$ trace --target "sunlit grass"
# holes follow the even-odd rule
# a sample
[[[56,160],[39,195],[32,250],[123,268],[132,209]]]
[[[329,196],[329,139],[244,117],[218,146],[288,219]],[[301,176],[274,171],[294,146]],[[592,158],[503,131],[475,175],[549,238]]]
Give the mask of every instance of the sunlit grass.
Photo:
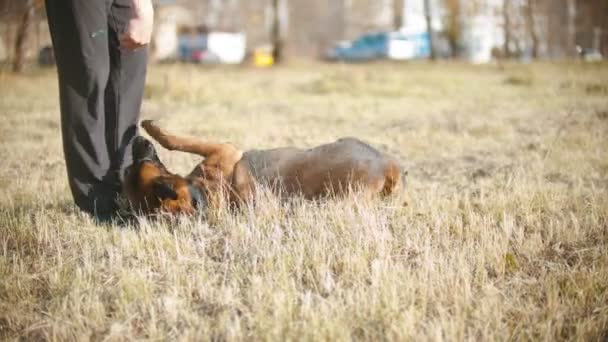
[[[313,203],[298,200],[282,203],[266,193],[255,209],[240,213],[156,221],[143,219],[138,226],[99,226],[73,208],[68,191],[60,140],[57,87],[53,70],[33,71],[24,77],[0,73],[0,187],[4,194],[0,200],[0,338],[71,340],[90,339],[209,339],[404,340],[606,339],[608,328],[608,124],[608,68],[606,64],[550,64],[473,66],[453,63],[425,64],[321,65],[297,64],[270,70],[163,65],[151,65],[142,117],[158,119],[171,131],[234,143],[245,149],[290,145],[311,146],[345,136],[356,136],[397,157],[408,171],[407,192],[387,200],[367,201],[353,196],[344,200]],[[174,172],[188,172],[198,157],[160,150],[161,158]]]

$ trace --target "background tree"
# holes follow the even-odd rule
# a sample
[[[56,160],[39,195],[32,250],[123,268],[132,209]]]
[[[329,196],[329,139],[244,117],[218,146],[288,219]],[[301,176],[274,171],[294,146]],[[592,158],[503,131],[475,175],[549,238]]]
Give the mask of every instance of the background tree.
[[[576,6],[576,0],[571,0],[555,1],[545,0],[546,26],[546,35],[545,40],[547,44],[548,56],[552,58],[560,58],[576,56]],[[586,21],[591,18],[585,18]]]
[[[18,73],[22,72],[25,64],[27,44],[28,38],[32,35],[30,34],[32,26],[35,22],[36,8],[36,0],[26,0],[25,4],[17,32],[14,49],[14,58],[12,67],[13,71]]]
[[[526,23],[527,29],[530,39],[532,51],[532,57],[536,60],[539,56],[539,37],[536,28],[535,12],[536,8],[535,5],[535,0],[527,0],[523,7],[524,11],[524,16],[526,19]]]
[[[403,27],[404,23],[403,17],[404,5],[404,1],[406,0],[393,0],[393,29],[395,30],[399,30]]]
[[[281,0],[272,0],[272,7],[273,15],[271,33],[272,51],[272,55],[276,64],[283,62],[284,54],[284,44],[282,32],[281,11]]]
[[[511,0],[503,0],[503,6],[502,10],[504,30],[504,45],[503,49],[504,57],[507,58],[511,57],[511,44],[512,40],[511,21],[511,12],[510,14],[511,6]]]
[[[576,42],[576,36],[577,32],[576,25],[576,19],[577,11],[576,0],[567,0],[567,26],[566,39],[564,48],[566,49],[566,56],[573,57],[577,55]]]
[[[462,33],[461,2],[460,0],[445,0],[446,14],[445,20],[446,28],[446,35],[449,44],[452,57],[456,57],[458,54],[459,46],[458,48],[460,38]]]
[[[345,0],[333,0],[327,3],[328,8],[327,11],[329,15],[327,19],[327,23],[326,30],[328,31],[329,35],[333,37],[333,39],[345,39],[348,33],[348,29],[347,16],[353,13],[349,13]]]
[[[435,60],[436,58],[435,46],[434,41],[432,23],[432,11],[431,7],[430,0],[424,0],[425,19],[426,19],[427,30],[429,38],[430,52],[430,56],[429,56],[431,60]]]
[[[356,0],[177,0],[158,2],[157,6],[183,6],[191,15],[192,25],[208,26],[211,30],[244,32],[247,36],[247,47],[251,49],[270,44],[274,56],[279,63],[290,53],[312,57],[319,56],[337,41],[355,38],[365,33],[403,28],[408,17],[404,12],[409,6],[408,0],[384,0],[380,1]],[[529,51],[531,56],[537,58],[548,57],[555,58],[572,57],[576,55],[576,45],[589,49],[594,48],[608,55],[608,1],[603,0],[423,0],[419,3],[424,7],[424,13],[411,13],[420,17],[431,29],[441,16],[445,35],[453,56],[458,56],[459,48],[469,48],[471,29],[479,28],[480,19],[486,18],[496,25],[498,30],[504,30],[505,44],[496,47],[496,56],[517,56],[520,52]],[[36,49],[49,44],[50,40],[46,26],[40,21],[44,16],[44,11],[36,8],[32,14],[32,4],[41,0],[0,0],[0,32],[2,45],[0,58],[9,60],[6,66],[17,71],[22,70],[26,61]],[[437,32],[429,30],[433,57],[437,57]]]

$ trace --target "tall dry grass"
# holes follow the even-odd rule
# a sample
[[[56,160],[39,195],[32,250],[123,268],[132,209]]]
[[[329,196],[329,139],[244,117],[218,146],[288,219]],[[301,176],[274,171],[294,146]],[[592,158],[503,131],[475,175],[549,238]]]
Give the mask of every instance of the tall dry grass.
[[[0,201],[0,339],[98,340],[165,339],[198,340],[507,340],[605,340],[608,333],[608,64],[551,64],[484,66],[415,63],[356,66],[299,65],[271,70],[177,66],[151,66],[143,117],[161,119],[170,130],[235,143],[246,149],[294,144],[306,147],[347,135],[357,136],[398,157],[409,172],[407,192],[386,201],[366,201],[351,195],[347,200],[312,203],[299,200],[285,203],[266,195],[254,210],[207,219],[203,216],[159,221],[141,220],[140,226],[98,226],[74,209],[68,192],[60,141],[56,81],[52,71],[36,71],[20,77],[0,73],[0,186],[4,191]],[[197,157],[161,151],[161,158],[177,172],[187,172]]]

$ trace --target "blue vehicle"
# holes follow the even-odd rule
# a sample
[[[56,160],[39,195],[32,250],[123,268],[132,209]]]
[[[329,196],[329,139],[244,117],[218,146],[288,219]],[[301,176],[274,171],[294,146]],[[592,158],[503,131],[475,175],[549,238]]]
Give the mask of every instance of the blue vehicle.
[[[329,49],[326,53],[325,58],[334,61],[341,61],[358,62],[382,59],[404,60],[408,59],[427,58],[430,54],[430,40],[427,32],[412,34],[407,34],[400,32],[382,32],[366,34],[353,41],[342,42]]]

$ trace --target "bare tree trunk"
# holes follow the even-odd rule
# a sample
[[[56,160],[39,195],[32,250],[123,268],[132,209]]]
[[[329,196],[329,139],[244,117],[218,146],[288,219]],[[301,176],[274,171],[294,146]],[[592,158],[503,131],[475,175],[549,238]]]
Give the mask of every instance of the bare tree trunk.
[[[600,27],[594,27],[592,37],[592,46],[593,50],[598,51],[602,51],[601,48],[601,39],[602,31]]]
[[[5,29],[4,36],[6,40],[5,39],[6,55],[6,60],[8,61],[12,61],[13,57],[14,49],[8,47],[13,45],[13,23],[9,21],[7,21],[5,25]]]
[[[427,26],[427,30],[429,37],[430,53],[430,57],[431,61],[436,59],[436,55],[434,43],[432,24],[432,16],[431,9],[430,0],[424,0],[425,16]]]
[[[347,22],[346,17],[348,12],[347,7],[345,0],[333,0],[328,2],[328,15],[326,19],[327,21],[327,29],[329,41],[342,40],[347,37]]]
[[[576,46],[576,0],[567,0],[567,35],[565,45],[564,47],[566,51],[566,55],[570,57],[574,57],[577,55]]]
[[[535,11],[534,0],[526,0],[525,12],[525,16],[532,45],[532,57],[536,60],[539,56],[539,50],[538,52],[539,44],[539,39],[537,31],[536,32]]]
[[[273,58],[276,63],[280,63],[283,61],[284,43],[282,38],[281,29],[280,0],[272,0],[273,12],[273,17],[271,35],[271,39],[273,47],[272,52]]]
[[[446,8],[448,12],[447,24],[446,31],[448,42],[450,46],[451,54],[452,57],[458,57],[458,44],[462,30],[461,25],[461,7],[460,0],[450,0],[446,2]]]
[[[31,27],[34,21],[35,15],[35,4],[34,0],[27,0],[25,11],[22,16],[17,32],[17,35],[14,48],[15,52],[13,64],[12,68],[14,72],[18,73],[22,72],[25,64],[27,42]]]
[[[222,21],[224,2],[220,0],[207,0],[206,17],[206,24],[213,30],[221,30],[223,29],[222,25]]]
[[[403,27],[404,23],[403,18],[404,4],[404,0],[393,0],[393,29],[396,31],[400,30]]]
[[[510,4],[511,0],[503,0],[503,7],[502,11],[504,24],[504,54],[505,58],[511,57],[511,52],[510,47],[512,38],[511,35],[511,27]]]

